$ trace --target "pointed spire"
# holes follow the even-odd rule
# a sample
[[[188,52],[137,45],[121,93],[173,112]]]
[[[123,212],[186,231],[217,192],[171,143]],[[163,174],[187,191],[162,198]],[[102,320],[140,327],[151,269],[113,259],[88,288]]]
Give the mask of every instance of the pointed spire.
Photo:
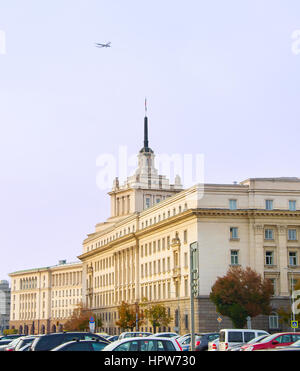
[[[147,108],[147,100],[145,97],[145,109],[144,126],[144,146],[140,152],[154,152],[149,148],[148,133],[148,125]]]

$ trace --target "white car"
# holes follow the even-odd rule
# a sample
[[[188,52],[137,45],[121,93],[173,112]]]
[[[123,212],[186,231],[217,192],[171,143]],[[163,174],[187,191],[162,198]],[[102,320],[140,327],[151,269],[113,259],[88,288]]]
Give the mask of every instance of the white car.
[[[102,351],[183,351],[180,345],[176,339],[170,338],[149,336],[142,338],[127,338],[116,341],[106,346]]]
[[[218,351],[219,349],[219,338],[217,338],[212,341],[208,343],[208,351]]]
[[[119,340],[126,338],[139,337],[146,337],[150,335],[154,335],[152,333],[148,332],[124,332],[119,335]]]

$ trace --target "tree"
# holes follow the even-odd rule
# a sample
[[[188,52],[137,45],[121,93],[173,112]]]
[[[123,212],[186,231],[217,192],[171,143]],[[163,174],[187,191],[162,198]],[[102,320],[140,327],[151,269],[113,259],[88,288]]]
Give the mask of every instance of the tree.
[[[172,320],[172,318],[169,314],[166,307],[162,304],[159,303],[155,304],[147,304],[147,299],[143,298],[143,305],[148,307],[144,310],[145,318],[149,320],[153,327],[154,331],[155,334],[156,332],[156,328],[158,327],[165,326],[167,327]]]
[[[64,330],[69,331],[81,331],[88,330],[89,328],[89,321],[91,317],[95,317],[95,316],[92,311],[84,306],[83,303],[81,303],[77,305],[77,306],[73,311],[71,318],[64,324]]]
[[[240,267],[231,267],[225,277],[219,277],[213,286],[210,295],[210,300],[216,305],[217,311],[221,314],[230,318],[236,328],[244,328],[247,322],[247,318],[248,316],[252,318],[260,314],[269,315],[271,312],[270,300],[273,293],[273,287],[271,281],[267,279],[263,279],[259,274],[248,267],[244,270]]]
[[[139,326],[143,324],[144,320],[144,316],[143,312],[140,308],[140,304],[139,303],[131,304],[131,305],[123,301],[121,305],[118,308],[119,319],[116,321],[116,325],[125,330],[129,328],[132,332],[135,326],[136,328],[136,319],[138,319],[138,324]]]

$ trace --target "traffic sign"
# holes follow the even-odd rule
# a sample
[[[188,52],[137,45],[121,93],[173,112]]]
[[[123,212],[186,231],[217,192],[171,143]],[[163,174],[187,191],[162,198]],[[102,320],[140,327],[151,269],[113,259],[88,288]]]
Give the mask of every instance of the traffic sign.
[[[298,328],[298,321],[293,320],[292,322],[291,320],[291,328]]]

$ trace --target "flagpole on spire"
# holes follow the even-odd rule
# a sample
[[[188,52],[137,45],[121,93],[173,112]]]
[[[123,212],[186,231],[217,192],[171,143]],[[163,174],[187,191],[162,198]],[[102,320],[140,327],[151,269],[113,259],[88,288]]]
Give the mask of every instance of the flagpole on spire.
[[[145,110],[144,127],[144,147],[147,152],[148,152],[149,148],[148,150],[148,126],[147,109],[147,98],[145,98]]]

